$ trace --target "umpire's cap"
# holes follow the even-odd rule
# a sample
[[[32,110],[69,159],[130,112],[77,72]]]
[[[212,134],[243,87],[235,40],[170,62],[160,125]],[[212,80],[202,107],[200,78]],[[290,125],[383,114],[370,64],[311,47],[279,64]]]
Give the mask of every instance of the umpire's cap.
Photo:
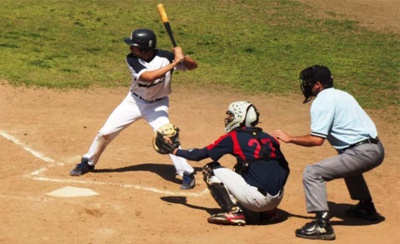
[[[307,82],[307,83],[314,84],[318,81],[322,84],[324,88],[332,87],[333,85],[333,77],[331,71],[325,66],[319,65],[315,65],[307,68],[301,71],[300,75],[300,79]]]

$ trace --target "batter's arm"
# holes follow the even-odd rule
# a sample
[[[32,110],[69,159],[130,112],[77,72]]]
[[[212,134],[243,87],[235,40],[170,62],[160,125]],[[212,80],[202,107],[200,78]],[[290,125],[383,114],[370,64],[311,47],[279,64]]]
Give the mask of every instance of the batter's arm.
[[[140,79],[140,80],[148,82],[152,82],[157,79],[162,77],[168,72],[176,67],[179,63],[180,62],[173,62],[159,69],[146,71],[141,74]]]
[[[147,82],[152,82],[157,79],[162,77],[168,72],[173,69],[182,62],[184,62],[185,57],[184,56],[181,48],[179,47],[175,47],[174,50],[174,58],[173,62],[159,69],[146,71],[141,74],[140,79]]]

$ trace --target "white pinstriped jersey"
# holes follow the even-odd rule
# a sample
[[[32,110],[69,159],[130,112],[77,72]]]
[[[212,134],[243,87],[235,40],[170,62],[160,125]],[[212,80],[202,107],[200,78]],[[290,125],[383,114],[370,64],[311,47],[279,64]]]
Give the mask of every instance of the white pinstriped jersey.
[[[128,67],[132,76],[132,81],[130,91],[131,92],[136,94],[144,99],[149,101],[168,96],[171,92],[171,82],[172,74],[175,69],[186,71],[185,65],[181,64],[177,66],[172,70],[167,72],[164,76],[151,82],[151,83],[140,80],[140,75],[146,71],[159,69],[173,62],[174,58],[174,54],[168,51],[156,49],[156,55],[149,63],[141,59],[134,57],[132,53],[127,55],[126,60]]]

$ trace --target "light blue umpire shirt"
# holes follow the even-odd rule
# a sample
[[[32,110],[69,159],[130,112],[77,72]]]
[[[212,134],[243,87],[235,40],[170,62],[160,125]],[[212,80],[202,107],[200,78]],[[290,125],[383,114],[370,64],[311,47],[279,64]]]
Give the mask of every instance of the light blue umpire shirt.
[[[310,109],[311,119],[311,135],[326,138],[335,149],[340,150],[348,147],[351,145],[369,138],[377,138],[377,130],[375,125],[369,116],[361,107],[352,95],[346,92],[333,88],[328,88],[322,90],[316,97],[313,102]]]

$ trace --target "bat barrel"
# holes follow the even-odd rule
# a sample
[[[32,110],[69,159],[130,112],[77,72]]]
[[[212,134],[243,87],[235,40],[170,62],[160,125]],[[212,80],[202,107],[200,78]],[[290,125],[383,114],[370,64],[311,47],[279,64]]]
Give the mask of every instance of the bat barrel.
[[[167,32],[172,43],[175,48],[177,45],[176,40],[175,42],[174,36],[172,32],[172,30],[164,7],[161,3],[157,5],[157,8],[161,19]]]

